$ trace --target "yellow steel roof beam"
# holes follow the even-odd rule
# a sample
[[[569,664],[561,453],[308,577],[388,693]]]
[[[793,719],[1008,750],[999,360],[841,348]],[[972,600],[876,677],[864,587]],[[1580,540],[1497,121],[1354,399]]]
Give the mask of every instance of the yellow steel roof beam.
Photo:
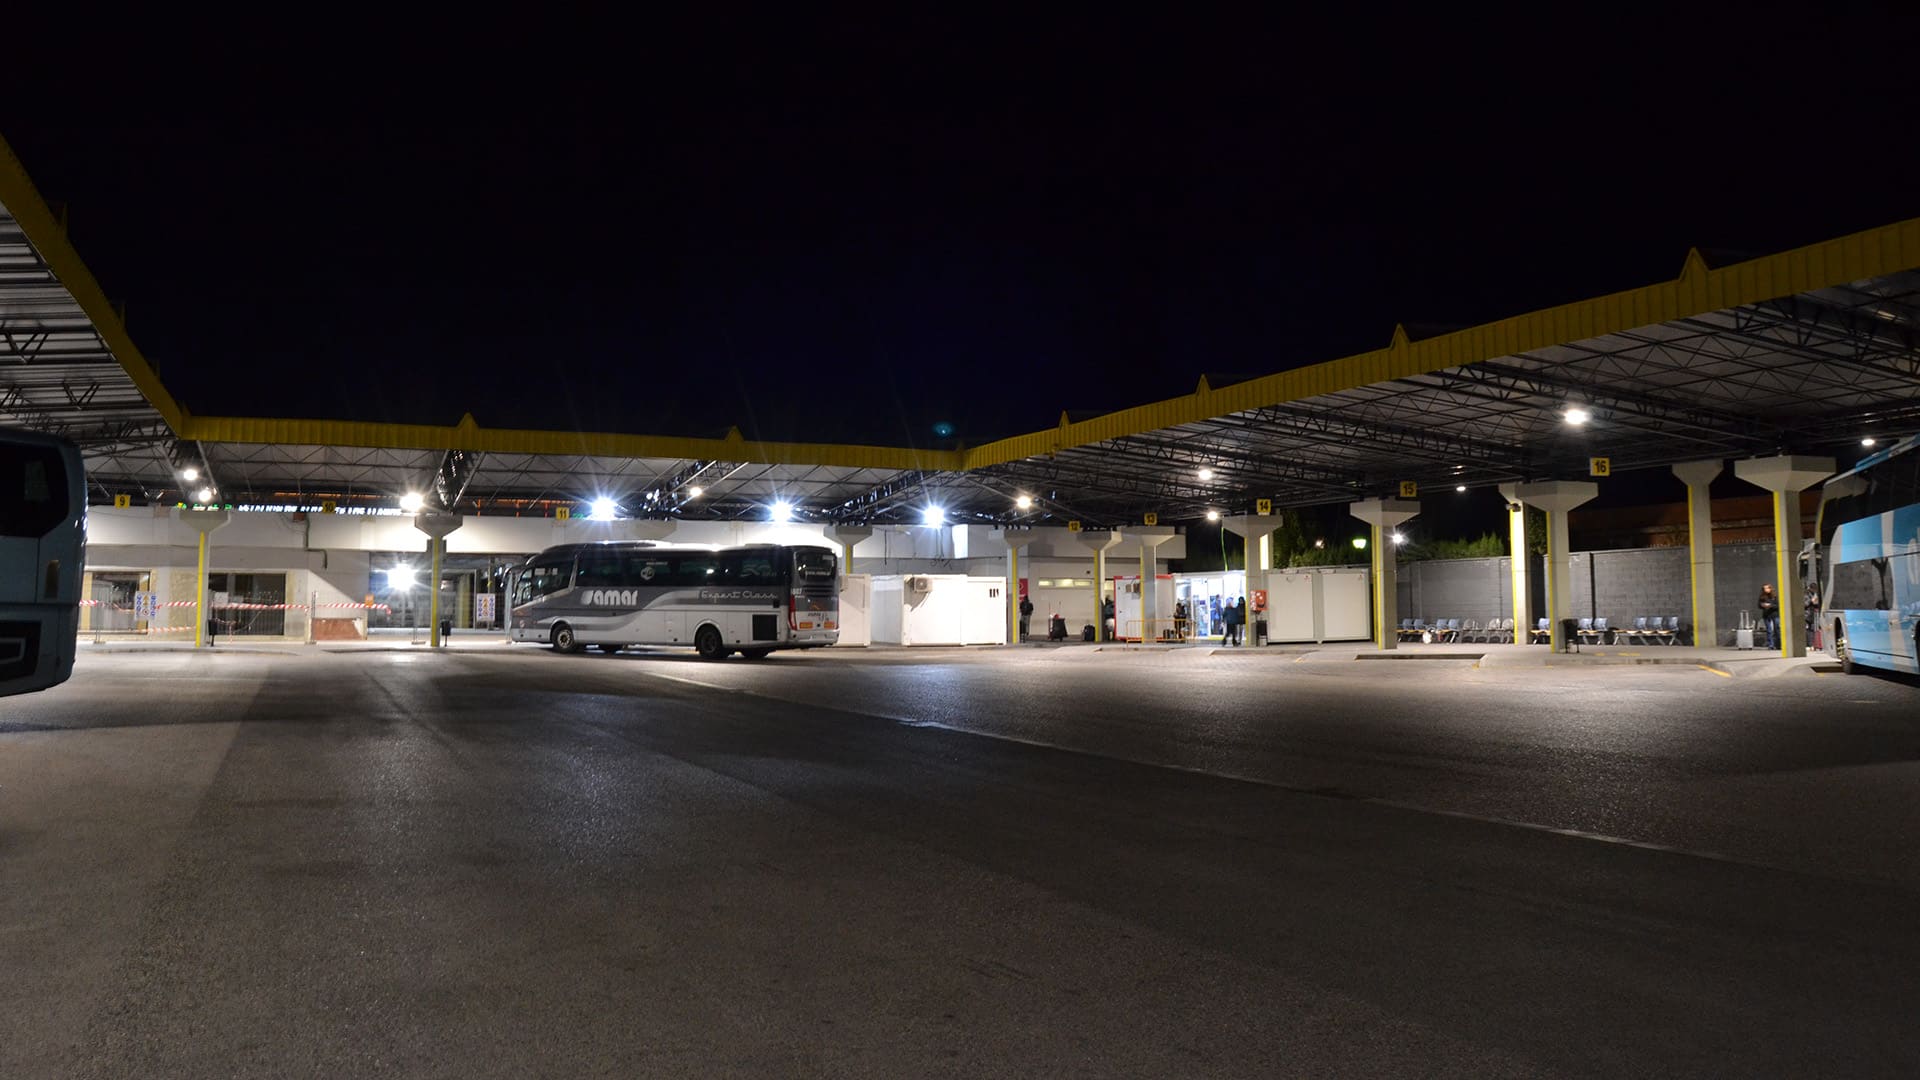
[[[856,445],[772,442],[744,439],[735,427],[723,439],[481,428],[469,414],[452,426],[288,419],[191,417],[181,436],[207,442],[350,446],[396,449],[450,450],[455,449],[514,454],[569,455],[623,458],[709,459],[772,464],[814,465],[885,470],[958,471],[962,466],[960,452]]]
[[[963,468],[976,469],[1249,410],[1503,357],[1920,267],[1920,219],[1909,220],[1718,269],[1709,269],[1697,251],[1689,252],[1678,279],[1514,317],[1413,343],[1398,326],[1386,348],[1211,389],[1203,379],[1195,392],[1075,423],[1063,418],[1057,427],[984,444],[966,451]]]
[[[11,147],[0,136],[0,201],[18,222],[24,234],[89,319],[102,340],[143,395],[179,435],[189,414],[164,387],[154,369],[133,343],[119,315],[69,241],[65,231],[37,191]]]

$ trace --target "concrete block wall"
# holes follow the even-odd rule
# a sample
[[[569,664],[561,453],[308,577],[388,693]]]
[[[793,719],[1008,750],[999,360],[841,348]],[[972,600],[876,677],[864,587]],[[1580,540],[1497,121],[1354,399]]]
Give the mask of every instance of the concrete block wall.
[[[1471,619],[1483,625],[1490,620],[1511,617],[1511,565],[1507,558],[1477,558],[1406,563],[1397,568],[1400,618],[1440,619],[1445,618]]]
[[[1570,559],[1570,609],[1575,618],[1606,617],[1613,627],[1630,627],[1639,616],[1679,616],[1683,627],[1692,627],[1691,557],[1684,546],[1577,552]],[[1511,611],[1509,561],[1503,558],[1434,561],[1405,564],[1399,568],[1400,617],[1477,619],[1507,616]],[[1764,543],[1719,544],[1715,550],[1716,613],[1723,644],[1730,644],[1740,611],[1754,612],[1759,587],[1776,579],[1773,545]]]

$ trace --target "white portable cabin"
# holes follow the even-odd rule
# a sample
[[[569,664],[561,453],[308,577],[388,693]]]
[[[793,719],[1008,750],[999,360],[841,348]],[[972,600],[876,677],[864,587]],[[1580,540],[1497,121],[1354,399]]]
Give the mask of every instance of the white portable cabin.
[[[1371,608],[1370,571],[1365,569],[1324,567],[1268,571],[1266,578],[1268,639],[1270,643],[1363,640],[1371,637]]]
[[[873,643],[911,646],[1001,644],[1007,641],[1008,609],[1005,579],[962,575],[918,574],[876,576],[871,579],[870,634]]]
[[[1163,631],[1171,632],[1174,627],[1174,580],[1171,574],[1156,575],[1154,583],[1155,611],[1155,625],[1143,630],[1143,606],[1139,575],[1117,576],[1113,579],[1115,596],[1115,620],[1114,635],[1117,640],[1159,640]]]
[[[871,628],[872,576],[864,574],[844,574],[840,576],[839,612],[839,635],[836,646],[863,647],[871,643]]]

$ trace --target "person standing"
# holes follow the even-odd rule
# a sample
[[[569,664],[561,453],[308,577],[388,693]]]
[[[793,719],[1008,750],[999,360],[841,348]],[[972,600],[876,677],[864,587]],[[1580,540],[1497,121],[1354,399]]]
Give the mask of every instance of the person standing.
[[[1023,594],[1018,605],[1018,627],[1019,639],[1024,642],[1029,635],[1030,619],[1035,607],[1029,598]]]
[[[1235,606],[1230,601],[1223,605],[1222,624],[1222,645],[1232,645],[1237,644],[1238,636],[1238,629]]]
[[[1247,599],[1243,596],[1235,602],[1235,645],[1242,644],[1244,636],[1248,633],[1247,606]]]
[[[1770,650],[1780,649],[1780,604],[1772,584],[1763,584],[1757,603],[1761,627],[1766,643],[1764,647]]]

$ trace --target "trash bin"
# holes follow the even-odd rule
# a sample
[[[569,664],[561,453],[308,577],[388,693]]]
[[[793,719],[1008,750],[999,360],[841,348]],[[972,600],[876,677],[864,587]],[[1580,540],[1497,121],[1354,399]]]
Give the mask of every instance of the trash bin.
[[[1254,621],[1254,638],[1253,642],[1256,646],[1265,644],[1268,636],[1268,621],[1262,618]]]
[[[1561,652],[1577,651],[1578,643],[1578,620],[1573,618],[1565,618],[1560,620],[1561,639]]]
[[[440,637],[443,643],[450,639],[452,626],[451,618],[443,618],[440,622]]]

